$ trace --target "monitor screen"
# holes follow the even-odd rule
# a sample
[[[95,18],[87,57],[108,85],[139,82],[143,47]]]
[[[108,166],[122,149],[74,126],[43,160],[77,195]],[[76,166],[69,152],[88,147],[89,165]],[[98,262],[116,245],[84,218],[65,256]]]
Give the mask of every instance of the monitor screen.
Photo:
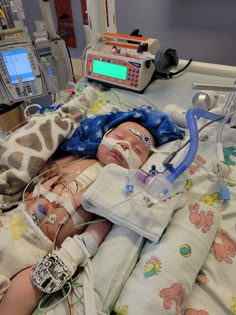
[[[5,65],[8,72],[9,77],[12,84],[16,84],[18,83],[31,81],[36,79],[35,78],[28,56],[27,51],[25,48],[20,48],[22,49],[18,49],[4,52],[1,53],[3,61]]]
[[[93,65],[93,72],[96,74],[103,75],[118,79],[122,80],[126,80],[127,72],[127,68],[126,66],[114,64],[98,60],[94,60]]]

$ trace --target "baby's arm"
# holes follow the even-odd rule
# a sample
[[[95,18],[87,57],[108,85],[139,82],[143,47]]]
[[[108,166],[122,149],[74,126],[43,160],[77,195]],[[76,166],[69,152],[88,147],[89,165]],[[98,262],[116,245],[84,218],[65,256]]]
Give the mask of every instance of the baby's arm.
[[[23,315],[31,315],[44,295],[45,294],[33,285],[31,279],[31,273],[32,267],[25,269],[17,274],[12,280],[10,287],[6,293],[3,299],[0,304],[0,314],[9,315],[14,315],[18,314]],[[97,218],[99,221],[91,224],[87,228],[85,232],[91,233],[94,237],[95,236],[98,242],[98,246],[100,245],[109,231],[112,225],[108,220],[102,221],[99,220],[103,218]]]

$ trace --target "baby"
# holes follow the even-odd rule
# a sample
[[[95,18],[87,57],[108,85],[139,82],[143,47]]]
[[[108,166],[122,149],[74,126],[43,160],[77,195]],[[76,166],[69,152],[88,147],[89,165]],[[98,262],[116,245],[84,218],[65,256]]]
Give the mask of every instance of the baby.
[[[45,292],[51,293],[60,289],[71,277],[79,266],[84,266],[89,258],[93,256],[111,228],[111,223],[105,219],[94,217],[81,206],[81,198],[84,192],[95,179],[103,166],[112,163],[128,168],[136,169],[143,165],[150,155],[154,146],[182,137],[183,133],[165,114],[154,110],[141,109],[131,112],[111,113],[83,121],[74,136],[63,144],[61,148],[65,151],[69,151],[72,155],[53,161],[58,168],[56,173],[48,172],[48,176],[44,177],[25,198],[25,204],[27,211],[17,210],[4,221],[1,217],[4,226],[0,230],[0,240],[9,241],[11,245],[0,246],[1,258],[0,263],[0,314],[9,315],[21,314],[27,315],[32,313]],[[50,163],[44,166],[44,171],[51,167]],[[52,253],[44,258],[42,258],[50,252]],[[90,158],[85,156],[87,151]],[[83,154],[84,158],[77,158]],[[5,247],[2,253],[1,247]],[[85,137],[89,133],[89,137]]]

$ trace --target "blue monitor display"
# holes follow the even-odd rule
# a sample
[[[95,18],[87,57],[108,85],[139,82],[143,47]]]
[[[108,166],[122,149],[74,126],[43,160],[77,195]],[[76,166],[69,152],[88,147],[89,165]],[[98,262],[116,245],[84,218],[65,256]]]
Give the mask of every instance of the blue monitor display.
[[[8,72],[11,83],[14,84],[35,80],[35,77],[28,57],[27,50],[24,48],[20,48],[22,49],[18,49],[4,52],[1,53],[3,61],[5,65]]]

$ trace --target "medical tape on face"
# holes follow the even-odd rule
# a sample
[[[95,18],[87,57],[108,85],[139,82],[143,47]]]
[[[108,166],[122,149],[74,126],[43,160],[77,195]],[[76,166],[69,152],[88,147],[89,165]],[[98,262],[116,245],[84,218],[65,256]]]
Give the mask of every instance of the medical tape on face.
[[[71,201],[69,196],[66,194],[61,195],[63,196],[59,196],[56,194],[51,192],[43,186],[40,184],[38,184],[34,189],[33,193],[33,197],[37,199],[38,193],[45,198],[51,203],[55,202],[61,205],[67,212],[70,216],[74,225],[76,225],[80,224],[84,222],[84,220],[76,211]]]
[[[128,141],[123,140],[119,140],[111,138],[112,137],[107,137],[106,134],[105,134],[101,142],[101,143],[110,149],[114,149],[121,153],[124,158],[126,161],[129,167],[129,168],[138,169],[142,164],[142,162],[138,155],[133,151]],[[129,148],[129,149],[125,150],[122,148],[121,143],[125,143],[128,144]],[[129,154],[127,154],[127,150]]]
[[[128,131],[133,135],[139,138],[144,145],[149,148],[149,147],[153,146],[153,143],[149,137],[143,134],[138,130],[135,128],[128,128]]]

